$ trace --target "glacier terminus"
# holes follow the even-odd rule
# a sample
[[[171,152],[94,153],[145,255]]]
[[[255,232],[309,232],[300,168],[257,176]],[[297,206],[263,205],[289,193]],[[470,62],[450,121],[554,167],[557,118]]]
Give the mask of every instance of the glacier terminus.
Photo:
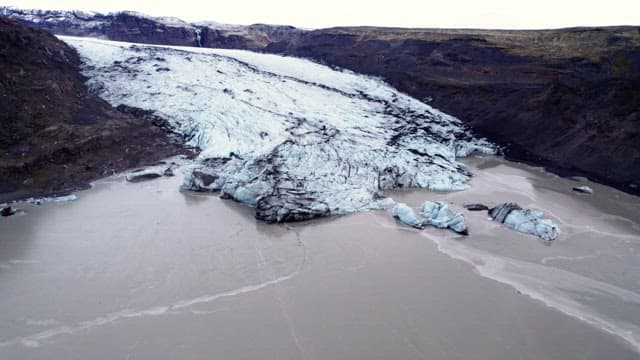
[[[463,190],[472,174],[456,159],[473,153],[494,154],[498,149],[484,139],[474,137],[460,121],[394,89],[378,79],[326,66],[302,59],[234,50],[187,48],[131,44],[92,39],[61,37],[80,52],[91,89],[114,106],[123,105],[149,110],[166,120],[188,140],[186,144],[201,149],[200,154],[185,176],[183,189],[214,192],[256,208],[256,218],[269,222],[286,222],[390,207],[394,202],[382,194],[386,189],[415,188],[437,191]]]

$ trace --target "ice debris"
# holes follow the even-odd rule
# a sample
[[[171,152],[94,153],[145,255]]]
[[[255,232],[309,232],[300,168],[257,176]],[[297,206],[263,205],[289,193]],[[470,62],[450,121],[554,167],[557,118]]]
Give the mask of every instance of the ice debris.
[[[447,205],[441,202],[431,202],[427,201],[422,204],[421,214],[425,217],[426,224],[439,228],[444,229],[448,228],[462,235],[468,235],[468,229],[463,215],[450,210]]]
[[[174,175],[171,167],[161,166],[157,166],[133,171],[129,173],[125,176],[126,180],[130,182],[137,182],[154,179],[164,176],[172,176]]]
[[[77,200],[77,196],[73,194],[70,194],[70,195],[54,197],[32,198],[30,198],[24,201],[26,202],[33,205],[42,205],[43,203],[56,202],[66,202],[73,201]]]
[[[464,235],[468,235],[468,229],[462,214],[456,213],[449,209],[447,205],[441,202],[431,202],[427,201],[422,204],[421,214],[416,214],[412,208],[403,203],[399,203],[394,206],[392,210],[392,215],[405,224],[418,229],[423,229],[425,226],[430,225],[442,229],[449,229],[457,233]]]
[[[502,223],[506,226],[514,230],[524,233],[534,235],[544,240],[549,241],[556,239],[560,233],[559,227],[549,219],[545,219],[542,212],[528,209],[524,210],[518,205],[514,203],[503,203],[489,210],[489,214],[494,220]]]
[[[418,229],[423,229],[426,225],[425,219],[419,218],[411,208],[407,205],[403,203],[398,203],[393,207],[392,212],[393,217],[399,220],[405,224]]]
[[[591,194],[593,194],[593,189],[587,186],[581,186],[577,187],[573,187],[573,190],[580,193]]]

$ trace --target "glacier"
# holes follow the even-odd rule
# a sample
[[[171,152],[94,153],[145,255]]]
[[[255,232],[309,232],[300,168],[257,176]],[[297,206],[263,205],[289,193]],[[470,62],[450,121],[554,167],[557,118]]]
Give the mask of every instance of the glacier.
[[[183,189],[218,193],[222,196],[255,207],[257,218],[269,222],[294,221],[390,207],[395,203],[384,195],[384,189],[417,188],[435,191],[464,190],[472,174],[456,159],[473,153],[494,154],[498,149],[486,140],[474,136],[459,120],[396,90],[379,79],[332,68],[303,59],[235,50],[211,49],[145,45],[60,36],[60,38],[76,49],[84,60],[83,70],[91,90],[114,106],[124,105],[153,111],[187,139],[187,145],[199,148],[201,153],[185,172]]]

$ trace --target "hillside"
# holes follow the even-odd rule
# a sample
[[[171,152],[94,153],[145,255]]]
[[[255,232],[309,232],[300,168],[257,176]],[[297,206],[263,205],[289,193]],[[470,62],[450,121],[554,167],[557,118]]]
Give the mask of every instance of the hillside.
[[[0,12],[27,24],[62,34],[97,37],[143,43],[245,49],[310,58],[322,63],[380,77],[396,88],[459,118],[477,132],[503,147],[508,158],[543,165],[563,175],[582,175],[636,194],[640,192],[640,27],[583,28],[521,31],[433,29],[402,29],[367,27],[323,29],[308,31],[285,26],[256,25],[242,26],[211,23],[192,24],[170,18],[154,18],[130,12],[103,15],[74,12],[31,11],[0,7]]]
[[[88,185],[89,181],[118,171],[154,161],[183,151],[181,145],[167,139],[166,131],[142,117],[138,118],[117,110],[96,96],[89,94],[85,84],[86,79],[79,71],[80,60],[77,52],[46,31],[32,29],[5,18],[0,18],[0,135],[0,202],[23,197],[66,192]]]
[[[289,42],[269,45],[267,51],[312,58],[363,73],[381,76],[394,86],[446,112],[458,117],[481,134],[504,146],[508,157],[548,166],[553,170],[566,174],[582,174],[632,192],[638,193],[640,166],[640,29],[629,27],[524,31],[381,29],[377,28],[341,28],[313,31]]]

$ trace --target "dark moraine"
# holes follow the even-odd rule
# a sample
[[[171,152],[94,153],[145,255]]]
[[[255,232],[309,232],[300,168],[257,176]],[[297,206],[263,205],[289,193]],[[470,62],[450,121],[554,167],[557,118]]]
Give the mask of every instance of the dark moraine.
[[[184,151],[180,139],[166,137],[169,132],[165,123],[130,111],[120,111],[111,107],[108,103],[89,93],[85,84],[86,78],[79,73],[80,59],[74,50],[46,31],[32,29],[6,18],[0,18],[0,137],[0,203],[21,198],[65,193],[87,186],[90,181],[129,168],[152,163],[158,160]]]

